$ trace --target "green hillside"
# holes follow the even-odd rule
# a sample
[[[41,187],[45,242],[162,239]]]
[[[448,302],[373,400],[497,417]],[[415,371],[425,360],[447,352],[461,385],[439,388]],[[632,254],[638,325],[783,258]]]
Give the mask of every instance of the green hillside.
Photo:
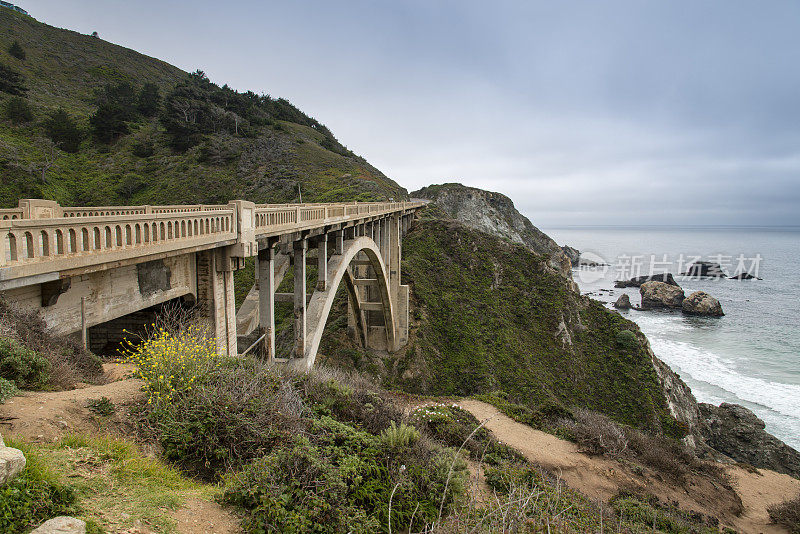
[[[14,206],[19,198],[34,197],[53,199],[67,205],[207,203],[222,203],[238,197],[260,202],[296,202],[299,185],[305,201],[404,199],[407,191],[339,143],[328,129],[284,100],[218,87],[200,75],[186,73],[166,63],[93,37],[49,26],[4,8],[0,13],[0,174],[0,207]],[[80,133],[78,149],[73,153],[47,133],[50,115],[61,107],[76,124]],[[125,92],[128,87],[136,98],[146,83],[158,88],[157,108],[151,117],[134,111],[125,115]],[[103,105],[121,113],[123,133],[100,139],[90,118]],[[8,111],[15,91],[9,88],[8,78],[17,76],[32,117],[15,116]],[[13,56],[9,51],[14,41],[22,48],[24,59]]]

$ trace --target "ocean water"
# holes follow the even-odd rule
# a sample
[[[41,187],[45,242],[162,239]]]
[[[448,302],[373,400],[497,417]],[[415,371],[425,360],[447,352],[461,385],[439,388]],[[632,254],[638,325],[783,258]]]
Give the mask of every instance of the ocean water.
[[[573,274],[583,293],[611,305],[624,291],[635,306],[641,302],[638,288],[614,289],[613,281],[642,274],[670,272],[677,276],[693,258],[721,263],[731,275],[742,267],[757,274],[763,280],[695,279],[675,278],[687,294],[702,289],[719,300],[726,315],[719,318],[686,316],[677,311],[624,311],[624,315],[637,323],[649,339],[655,353],[683,378],[699,401],[712,403],[731,402],[746,406],[764,420],[768,431],[800,451],[800,262],[800,229],[723,228],[664,228],[572,227],[545,229],[561,245],[567,244],[581,250],[582,255],[595,255],[609,265],[605,267],[575,270]]]

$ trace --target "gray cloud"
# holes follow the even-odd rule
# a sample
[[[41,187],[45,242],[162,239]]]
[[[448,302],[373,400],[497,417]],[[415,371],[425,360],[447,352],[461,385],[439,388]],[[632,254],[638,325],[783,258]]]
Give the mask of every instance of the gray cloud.
[[[190,71],[201,67],[217,82],[287,98],[325,123],[349,146],[411,190],[431,183],[454,180],[507,193],[536,224],[725,224],[800,225],[800,31],[800,5],[792,1],[611,1],[517,2],[429,1],[260,2],[212,3],[42,0],[26,7],[42,21],[88,33],[96,29],[103,38],[166,60]]]

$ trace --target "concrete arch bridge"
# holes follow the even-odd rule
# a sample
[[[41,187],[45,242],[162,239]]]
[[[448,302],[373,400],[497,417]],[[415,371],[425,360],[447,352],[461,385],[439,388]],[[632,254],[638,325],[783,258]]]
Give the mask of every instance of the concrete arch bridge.
[[[393,351],[408,342],[408,287],[400,283],[400,267],[403,236],[424,202],[346,203],[262,205],[237,200],[225,205],[63,207],[52,201],[21,199],[18,208],[0,210],[0,296],[22,308],[36,311],[56,333],[81,335],[92,348],[117,339],[123,328],[135,327],[141,313],[178,297],[194,301],[215,335],[220,354],[239,355],[239,339],[258,337],[268,358],[302,370],[312,368],[337,288],[343,283],[348,295],[349,327],[365,346]],[[277,356],[275,341],[275,302],[290,302],[294,310],[294,344],[291,353]],[[250,257],[256,258],[256,281],[238,315],[235,306],[233,273]],[[293,292],[276,292],[287,270],[293,269]],[[306,267],[316,265],[316,280],[308,287]]]

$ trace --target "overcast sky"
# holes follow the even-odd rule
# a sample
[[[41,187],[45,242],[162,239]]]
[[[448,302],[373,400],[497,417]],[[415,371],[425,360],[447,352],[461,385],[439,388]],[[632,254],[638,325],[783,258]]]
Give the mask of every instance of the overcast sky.
[[[454,181],[505,193],[538,226],[610,224],[800,225],[800,2],[775,0],[547,1],[341,0],[261,2],[17,0],[38,20],[85,33],[98,30],[101,38],[159,58],[189,71],[203,69],[215,83],[285,98],[330,127],[339,140],[411,191],[427,184]]]

